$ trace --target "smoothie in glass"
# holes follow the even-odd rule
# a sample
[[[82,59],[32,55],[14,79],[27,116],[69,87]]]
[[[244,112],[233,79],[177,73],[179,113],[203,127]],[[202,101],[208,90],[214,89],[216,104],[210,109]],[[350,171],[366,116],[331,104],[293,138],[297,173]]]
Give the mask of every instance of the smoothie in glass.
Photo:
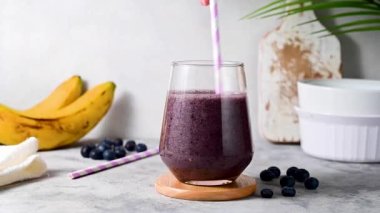
[[[207,90],[194,90],[190,91],[169,91],[167,99],[161,135],[160,154],[163,161],[178,180],[182,182],[189,183],[200,181],[205,181],[220,180],[231,182],[237,178],[250,163],[253,155],[246,95],[244,92],[221,94],[217,94],[213,91]]]

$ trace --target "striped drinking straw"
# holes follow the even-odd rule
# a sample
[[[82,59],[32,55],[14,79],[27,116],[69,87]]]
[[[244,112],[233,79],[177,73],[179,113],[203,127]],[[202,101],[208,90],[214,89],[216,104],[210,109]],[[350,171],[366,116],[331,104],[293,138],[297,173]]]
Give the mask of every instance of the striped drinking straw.
[[[109,169],[115,167],[135,161],[155,155],[159,153],[159,148],[155,148],[143,152],[137,153],[118,159],[107,162],[94,166],[79,170],[72,172],[68,174],[69,178],[74,179],[85,176],[89,175]]]
[[[210,6],[211,24],[213,53],[213,57],[215,76],[215,92],[219,95],[222,90],[222,83],[220,79],[220,77],[222,62],[220,43],[220,39],[219,22],[218,20],[219,16],[217,0],[210,0]]]

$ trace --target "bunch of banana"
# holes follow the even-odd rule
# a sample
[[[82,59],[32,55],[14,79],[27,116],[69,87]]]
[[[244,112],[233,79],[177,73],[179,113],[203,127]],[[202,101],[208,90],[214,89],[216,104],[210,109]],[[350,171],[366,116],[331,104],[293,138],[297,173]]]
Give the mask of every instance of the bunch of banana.
[[[0,144],[11,145],[19,143],[29,137],[33,136],[39,139],[39,150],[45,150],[53,149],[74,143],[84,136],[102,119],[109,109],[112,104],[114,93],[116,87],[113,82],[107,82],[100,84],[89,90],[82,95],[82,82],[80,76],[74,76],[63,83],[44,100],[35,106],[27,110],[19,110],[13,109],[4,105],[0,105]]]

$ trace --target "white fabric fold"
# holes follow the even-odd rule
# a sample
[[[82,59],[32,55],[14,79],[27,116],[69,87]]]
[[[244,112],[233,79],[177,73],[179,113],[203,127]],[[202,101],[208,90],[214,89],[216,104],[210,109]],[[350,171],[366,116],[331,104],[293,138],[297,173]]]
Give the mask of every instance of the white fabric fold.
[[[33,137],[27,139],[23,142],[19,144],[10,146],[0,146],[0,186],[7,185],[16,182],[28,179],[35,178],[42,176],[47,170],[46,163],[42,159],[37,153],[38,149],[38,140]]]

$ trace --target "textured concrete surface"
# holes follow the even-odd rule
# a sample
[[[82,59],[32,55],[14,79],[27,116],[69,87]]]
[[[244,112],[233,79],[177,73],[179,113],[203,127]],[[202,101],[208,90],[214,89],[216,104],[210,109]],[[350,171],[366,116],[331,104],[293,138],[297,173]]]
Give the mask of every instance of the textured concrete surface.
[[[276,145],[258,141],[256,145],[254,158],[250,166],[246,169],[245,174],[257,177],[262,170],[272,165],[277,165],[283,172],[290,166],[302,167],[308,169],[312,175],[320,179],[320,187],[315,191],[306,191],[302,184],[296,183],[297,195],[293,198],[282,197],[280,193],[279,180],[263,183],[258,179],[259,188],[266,187],[272,188],[275,194],[273,199],[263,199],[257,194],[245,199],[226,202],[200,202],[170,199],[155,192],[154,185],[155,179],[167,169],[158,156],[146,159],[93,175],[74,180],[70,180],[67,176],[69,172],[99,163],[98,162],[80,157],[79,146],[60,150],[41,153],[48,165],[49,171],[43,178],[14,184],[0,188],[1,212],[152,212],[241,212],[378,212],[380,208],[380,164],[351,164],[327,161],[310,157],[303,153],[298,145]],[[158,140],[150,140],[146,142],[151,147],[158,146]]]

